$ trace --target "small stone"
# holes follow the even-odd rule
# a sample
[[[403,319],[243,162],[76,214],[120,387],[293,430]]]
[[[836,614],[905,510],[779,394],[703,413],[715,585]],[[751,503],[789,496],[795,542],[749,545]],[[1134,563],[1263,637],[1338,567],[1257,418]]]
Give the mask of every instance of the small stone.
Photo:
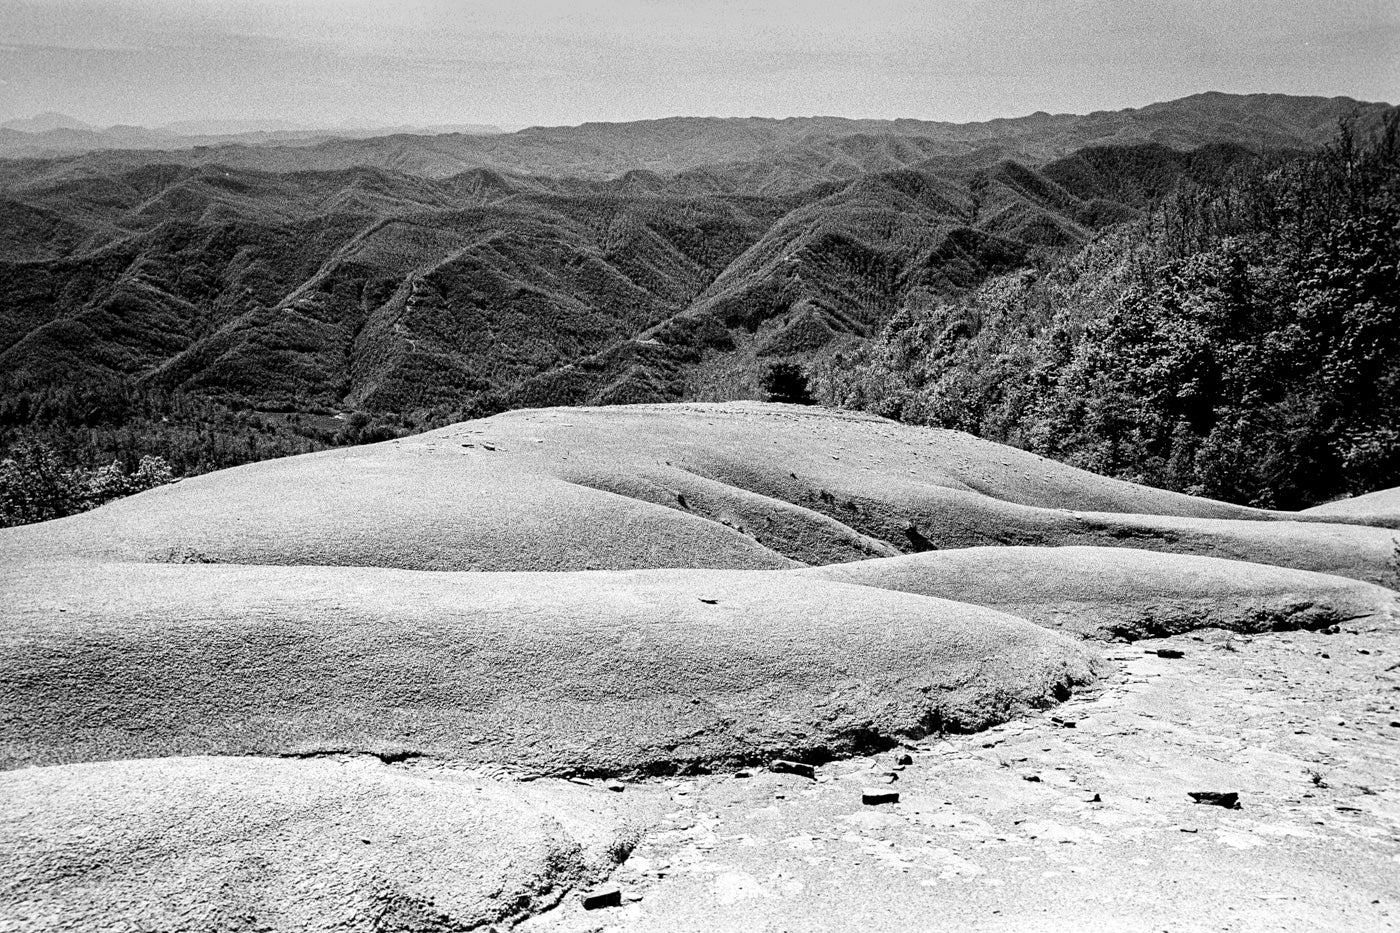
[[[908,766],[913,764],[913,757],[906,753],[900,755],[897,760],[896,763],[901,766]]]
[[[620,793],[626,791],[626,785],[619,781],[611,780],[605,784],[606,789],[613,792]]]
[[[1199,831],[1197,827],[1179,826],[1179,830],[1184,833],[1195,834]]]
[[[871,806],[898,803],[900,798],[899,792],[883,788],[863,788],[862,793],[862,803]]]
[[[1179,659],[1185,657],[1184,652],[1178,649],[1164,648],[1157,649],[1155,653],[1159,657],[1166,659]]]
[[[1032,775],[1022,775],[1024,781],[1035,783],[1040,783],[1042,780],[1039,775],[1030,774]]]
[[[815,779],[815,767],[810,764],[781,759],[771,762],[770,769],[777,773],[789,773],[811,779]]]
[[[1240,809],[1239,796],[1237,792],[1200,791],[1187,793],[1198,804],[1219,806],[1226,809]]]
[[[898,775],[891,772],[887,772],[876,775],[876,780],[883,784],[894,784],[898,779]]]
[[[1091,803],[1102,803],[1101,794],[1096,793],[1086,802]]]
[[[620,889],[616,887],[607,887],[597,889],[583,895],[582,902],[583,909],[590,910],[620,906],[622,902],[622,897]]]
[[[753,777],[753,771],[746,769],[742,769],[735,772],[734,778],[739,779],[745,779]]]
[[[626,901],[635,903],[641,900],[643,896],[639,893],[634,891],[629,891],[624,896]]]

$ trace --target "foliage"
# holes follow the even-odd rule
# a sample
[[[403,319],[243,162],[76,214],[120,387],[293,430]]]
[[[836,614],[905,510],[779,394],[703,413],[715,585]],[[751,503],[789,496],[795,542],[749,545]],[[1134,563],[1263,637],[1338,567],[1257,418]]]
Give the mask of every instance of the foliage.
[[[312,452],[335,446],[371,443],[460,420],[461,412],[435,409],[399,415],[352,412],[344,416],[306,412],[262,411],[185,393],[173,393],[117,380],[92,380],[65,386],[0,392],[0,457],[7,457],[2,525],[39,521],[80,511],[180,476],[187,476],[265,459]]]
[[[8,458],[0,461],[0,528],[59,518],[95,507],[117,498],[137,493],[172,481],[174,477],[169,465],[161,457],[143,457],[134,470],[127,472],[118,461],[96,469],[73,468],[65,465],[54,449],[38,442],[26,442],[16,447]]]
[[[767,401],[809,405],[815,403],[809,390],[807,376],[798,364],[782,360],[769,365],[762,379],[762,387]]]
[[[1017,445],[1101,473],[1255,506],[1297,508],[1400,483],[1400,119],[1393,113],[1382,131],[1362,144],[1345,122],[1333,142],[1318,152],[1284,161],[1266,158],[1224,174],[1216,184],[1183,184],[1141,222],[1107,233],[1046,273],[1025,270],[996,278],[965,298],[904,307],[868,347],[826,363],[814,376],[815,392],[824,403],[863,408],[911,422],[956,428]]]

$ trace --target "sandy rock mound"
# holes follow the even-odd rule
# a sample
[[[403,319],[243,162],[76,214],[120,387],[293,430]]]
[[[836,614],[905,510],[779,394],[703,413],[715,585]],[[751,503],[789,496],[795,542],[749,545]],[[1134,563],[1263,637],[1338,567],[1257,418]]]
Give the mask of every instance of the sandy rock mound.
[[[1120,548],[1074,547],[1052,548],[1003,547],[951,550],[793,571],[794,575],[851,583],[961,601],[997,609],[1053,628],[1091,638],[1164,636],[1211,626],[1242,632],[1323,627],[1362,617],[1384,615],[1400,609],[1400,594],[1378,586],[1341,577],[1239,561]]]
[[[989,609],[911,595],[764,572],[670,571],[569,574],[452,574],[384,570],[133,564],[11,568],[0,587],[16,595],[4,611],[0,658],[0,767],[190,754],[302,754],[342,751],[503,763],[532,772],[655,773],[698,764],[751,762],[775,755],[839,755],[940,728],[982,728],[1030,706],[1047,704],[1093,676],[1091,656],[1067,638]]]
[[[509,787],[447,774],[415,775],[377,763],[198,757],[76,765],[0,773],[0,913],[16,930],[341,931],[463,930],[511,920],[552,904],[569,888],[604,874],[630,845],[633,834],[586,789]]]
[[[67,520],[0,532],[0,563],[30,558],[359,566],[439,570],[565,570],[676,567],[772,569],[804,564],[828,564],[940,548],[1012,544],[1133,546],[1188,553],[1204,552],[1379,580],[1390,557],[1392,532],[1263,512],[1112,480],[957,432],[906,426],[866,415],[757,403],[729,403],[516,411],[393,442],[256,464],[182,481]]]
[[[1306,515],[1331,521],[1346,520],[1395,529],[1400,529],[1400,486],[1329,503],[1306,510]]]

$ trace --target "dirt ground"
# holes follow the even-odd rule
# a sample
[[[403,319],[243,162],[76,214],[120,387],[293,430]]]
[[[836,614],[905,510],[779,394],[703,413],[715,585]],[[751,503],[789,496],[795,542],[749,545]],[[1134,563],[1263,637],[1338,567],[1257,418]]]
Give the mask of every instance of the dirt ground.
[[[1400,624],[1373,618],[1331,634],[1299,632],[1243,637],[1217,631],[1106,647],[1118,669],[1101,686],[1031,720],[820,767],[814,779],[760,769],[748,777],[718,774],[626,788],[643,807],[669,795],[666,812],[612,878],[621,905],[586,910],[577,896],[524,925],[532,933],[744,930],[748,933],[867,930],[1206,931],[1379,931],[1400,928]],[[1191,791],[1238,792],[1238,810],[1193,802]],[[897,804],[863,805],[862,789],[899,792]],[[1178,649],[1182,657],[1161,658],[1158,649]]]

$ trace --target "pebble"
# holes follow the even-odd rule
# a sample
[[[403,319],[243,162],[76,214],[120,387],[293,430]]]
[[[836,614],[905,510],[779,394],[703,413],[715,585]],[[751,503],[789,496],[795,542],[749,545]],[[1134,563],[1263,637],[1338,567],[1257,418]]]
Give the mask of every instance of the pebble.
[[[899,792],[883,788],[865,788],[862,792],[862,803],[870,806],[886,804],[898,803],[900,798]]]

